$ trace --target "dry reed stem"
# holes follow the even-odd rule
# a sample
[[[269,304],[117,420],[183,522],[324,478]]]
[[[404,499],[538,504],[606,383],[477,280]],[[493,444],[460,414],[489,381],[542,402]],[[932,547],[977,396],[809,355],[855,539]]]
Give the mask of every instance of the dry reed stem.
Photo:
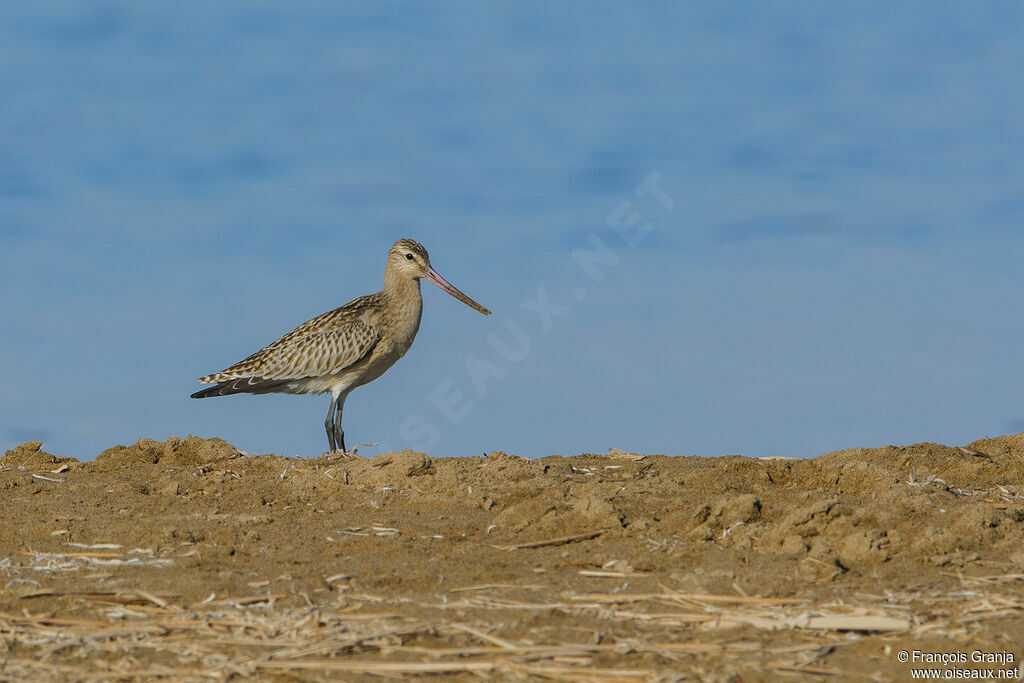
[[[850,632],[892,643],[926,634],[943,638],[989,620],[1021,619],[1024,614],[1024,600],[1012,593],[1021,574],[961,577],[960,590],[927,585],[885,596],[855,595],[861,606],[805,599],[684,593],[662,585],[661,592],[566,592],[551,600],[551,587],[511,584],[484,584],[447,591],[470,594],[456,602],[433,604],[377,595],[338,596],[336,605],[323,603],[303,609],[286,606],[288,596],[277,594],[213,600],[188,607],[174,607],[175,595],[140,589],[121,593],[38,590],[21,598],[62,598],[79,611],[77,615],[0,613],[0,643],[17,643],[17,654],[0,664],[0,679],[33,680],[44,679],[107,680],[295,677],[303,679],[365,675],[381,677],[473,675],[484,678],[531,678],[559,680],[643,680],[665,671],[679,671],[684,661],[698,677],[716,677],[705,667],[724,660],[775,676],[858,676],[820,663],[831,650],[849,642]],[[514,629],[522,610],[552,613],[556,620],[584,616],[601,631],[553,625],[535,630],[524,643]],[[539,592],[533,601],[497,598],[480,592],[521,588]],[[457,610],[458,621],[424,621],[411,618],[442,608]],[[566,636],[580,629],[585,635]]]
[[[531,549],[563,545],[593,539],[603,535],[608,530],[600,530],[583,534],[561,537],[553,539],[502,546],[491,546],[500,550],[512,550]]]

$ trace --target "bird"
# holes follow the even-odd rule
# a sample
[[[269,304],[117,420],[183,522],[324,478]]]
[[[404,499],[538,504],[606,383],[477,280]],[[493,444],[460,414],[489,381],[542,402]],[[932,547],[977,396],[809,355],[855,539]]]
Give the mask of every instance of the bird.
[[[196,399],[244,393],[332,394],[325,424],[330,453],[347,453],[342,425],[342,412],[346,398],[351,391],[380,377],[408,351],[419,329],[422,312],[421,280],[425,279],[465,304],[485,315],[492,313],[448,282],[432,267],[426,249],[414,239],[400,239],[391,246],[386,263],[382,288],[379,292],[357,298],[342,306],[311,319],[253,354],[223,370],[198,378],[199,382],[215,385],[190,395]]]

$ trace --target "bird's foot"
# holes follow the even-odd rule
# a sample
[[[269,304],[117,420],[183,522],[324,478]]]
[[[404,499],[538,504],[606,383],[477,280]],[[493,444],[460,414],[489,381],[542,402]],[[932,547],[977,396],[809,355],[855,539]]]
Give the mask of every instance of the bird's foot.
[[[350,460],[358,457],[357,453],[358,449],[357,448],[353,448],[347,451],[339,448],[325,453],[320,457],[330,460]]]

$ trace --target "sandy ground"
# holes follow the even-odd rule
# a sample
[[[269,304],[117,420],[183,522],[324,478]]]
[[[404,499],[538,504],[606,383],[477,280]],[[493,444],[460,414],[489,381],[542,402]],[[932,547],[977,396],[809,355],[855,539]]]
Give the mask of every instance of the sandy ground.
[[[252,457],[217,439],[179,438],[115,447],[86,463],[45,453],[39,443],[22,444],[0,459],[0,680],[350,680],[407,677],[539,680],[645,680],[908,679],[913,664],[899,661],[899,651],[961,654],[960,670],[1013,669],[1024,651],[1024,434],[976,441],[962,449],[934,444],[840,451],[809,460],[643,456],[623,453],[529,460],[499,453],[474,458],[434,458],[408,451],[368,459]],[[976,652],[1014,658],[1014,663],[971,663]]]

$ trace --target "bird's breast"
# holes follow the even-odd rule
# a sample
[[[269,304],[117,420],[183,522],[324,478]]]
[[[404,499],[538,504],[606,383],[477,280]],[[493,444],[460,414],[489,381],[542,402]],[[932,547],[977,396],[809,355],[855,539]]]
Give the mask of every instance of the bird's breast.
[[[408,350],[411,346],[419,327],[420,317],[419,310],[406,311],[404,315],[387,318],[382,327],[382,336],[367,358],[360,362],[357,376],[354,382],[354,386],[365,384],[379,377],[400,359]]]

